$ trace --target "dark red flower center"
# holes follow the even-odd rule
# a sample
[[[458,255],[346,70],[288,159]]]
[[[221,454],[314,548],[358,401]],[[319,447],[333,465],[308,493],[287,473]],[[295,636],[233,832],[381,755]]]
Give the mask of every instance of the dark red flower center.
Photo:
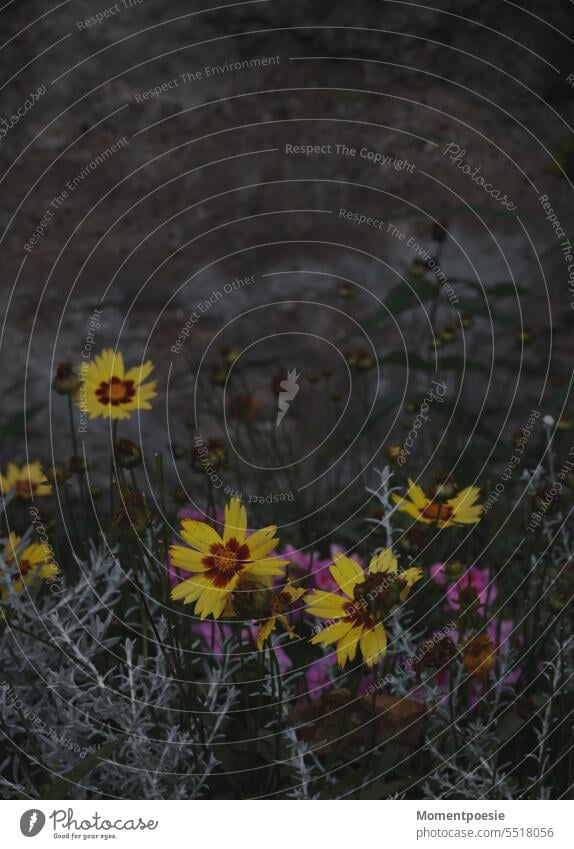
[[[29,498],[37,491],[38,485],[36,482],[33,482],[26,478],[17,481],[15,485],[16,494],[20,497]]]
[[[437,523],[441,522],[445,522],[450,519],[451,519],[454,514],[454,508],[448,504],[432,502],[427,505],[421,512],[421,515],[429,520]]]
[[[102,381],[95,393],[101,403],[104,405],[120,406],[118,405],[128,403],[135,397],[136,391],[133,380],[123,380],[115,376],[109,381]]]
[[[231,538],[225,544],[215,543],[210,547],[211,555],[204,558],[202,563],[207,567],[205,575],[217,587],[222,588],[227,586],[231,580],[247,566],[250,561],[250,554],[249,547],[245,544],[240,544],[235,538]]]
[[[17,562],[15,556],[10,556],[6,559],[6,563],[11,569],[11,573],[10,578],[13,584],[14,583],[24,577],[29,573],[34,570],[34,564],[27,560],[22,559]]]

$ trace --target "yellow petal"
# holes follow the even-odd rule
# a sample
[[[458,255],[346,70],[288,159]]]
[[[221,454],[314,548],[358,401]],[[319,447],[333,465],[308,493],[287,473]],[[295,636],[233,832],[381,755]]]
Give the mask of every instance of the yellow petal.
[[[304,602],[309,605],[307,611],[310,615],[328,619],[342,617],[345,611],[345,607],[348,601],[341,596],[321,590],[315,590],[310,594],[304,597]]]
[[[459,509],[461,506],[472,507],[476,501],[480,494],[480,487],[469,486],[459,492],[454,498],[450,499],[447,503],[452,506]]]
[[[185,547],[174,545],[169,548],[169,552],[172,565],[177,568],[192,572],[201,572],[205,571],[207,567],[202,562],[206,555],[202,552]]]
[[[352,621],[345,620],[330,625],[323,629],[314,636],[312,638],[310,642],[314,645],[320,645],[324,646],[338,641],[344,637],[354,626]]]
[[[361,635],[361,628],[357,628],[353,627],[349,632],[338,641],[337,646],[337,658],[340,668],[344,667],[348,659],[351,663],[354,659],[357,651],[359,639]]]
[[[153,370],[154,366],[150,360],[138,366],[133,367],[125,374],[125,379],[134,381],[135,384],[142,384]]]
[[[229,596],[237,580],[235,579],[228,584],[227,588],[223,589],[212,587],[204,589],[197,601],[195,609],[196,614],[202,619],[204,619],[211,614],[216,620],[221,616],[228,602]]]
[[[261,623],[259,627],[257,642],[258,650],[262,652],[264,645],[265,641],[270,637],[271,633],[275,630],[276,622],[276,617],[271,617],[271,618]]]
[[[217,531],[205,522],[187,519],[182,521],[181,536],[188,545],[206,554],[211,553],[211,546],[215,544],[222,545],[223,541]]]
[[[287,583],[283,589],[283,592],[288,596],[291,603],[298,601],[305,593],[305,588],[298,588],[294,587],[292,583]]]
[[[423,572],[421,568],[417,567],[412,567],[400,573],[400,577],[407,582],[407,586],[401,591],[400,596],[401,601],[404,601],[407,597],[413,585],[423,577]]]
[[[387,646],[387,636],[383,625],[379,623],[372,629],[363,631],[360,640],[361,653],[368,667],[372,667],[379,657],[385,657]]]
[[[415,505],[421,509],[428,505],[429,501],[421,487],[413,482],[412,479],[408,479],[408,485],[407,496]]]
[[[391,549],[385,549],[371,559],[368,571],[371,574],[379,573],[390,574],[396,573],[397,569],[397,561]]]
[[[247,525],[247,515],[245,506],[242,504],[239,498],[232,498],[225,508],[225,521],[223,539],[226,542],[233,538],[240,542],[244,542]]]
[[[276,576],[284,574],[284,567],[289,561],[276,558],[266,558],[247,565],[244,571],[254,575],[263,576]]]
[[[195,601],[199,596],[203,590],[212,586],[212,582],[203,576],[199,575],[188,579],[182,582],[173,588],[171,592],[171,599],[175,601],[183,599],[187,601]]]
[[[352,598],[354,589],[356,585],[364,581],[365,575],[360,565],[352,559],[342,554],[336,554],[333,563],[329,568],[331,574],[342,591]]]
[[[279,541],[275,536],[276,530],[276,526],[270,526],[262,529],[251,535],[246,541],[250,551],[251,559],[255,560],[263,557],[275,548]]]

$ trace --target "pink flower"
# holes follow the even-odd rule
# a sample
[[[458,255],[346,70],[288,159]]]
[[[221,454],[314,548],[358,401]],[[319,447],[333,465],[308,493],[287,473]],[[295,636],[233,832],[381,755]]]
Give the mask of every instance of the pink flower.
[[[480,612],[484,615],[487,606],[494,602],[497,596],[497,590],[494,582],[490,580],[489,568],[481,569],[473,565],[454,583],[449,582],[444,563],[436,563],[430,566],[430,578],[441,586],[447,585],[446,597],[447,607],[454,610],[459,609],[459,594],[460,590],[470,586],[476,590],[481,606]]]
[[[306,683],[308,690],[307,695],[314,700],[320,698],[322,691],[333,687],[333,681],[330,674],[332,665],[329,658],[321,658],[309,665],[305,672]]]
[[[222,625],[210,620],[198,622],[192,626],[192,632],[201,638],[209,650],[209,654],[216,658],[223,654],[223,643],[232,635],[232,628],[228,625]],[[241,636],[242,644],[241,648],[235,646],[233,650],[236,655],[257,651],[256,647],[257,643],[258,628],[254,626],[242,627]],[[288,671],[293,665],[290,658],[281,646],[274,645],[273,649],[276,655],[281,673]]]

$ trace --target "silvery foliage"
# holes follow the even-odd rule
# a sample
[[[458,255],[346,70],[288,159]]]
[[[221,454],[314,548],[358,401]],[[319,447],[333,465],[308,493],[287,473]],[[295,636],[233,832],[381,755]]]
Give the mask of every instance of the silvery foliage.
[[[217,666],[204,669],[204,683],[197,687],[199,708],[204,718],[201,741],[191,720],[179,711],[178,684],[172,679],[163,649],[151,638],[146,641],[147,657],[136,653],[137,616],[123,615],[124,622],[134,622],[134,639],[114,636],[114,610],[121,596],[134,597],[134,613],[137,597],[113,551],[92,549],[87,562],[77,561],[81,576],[72,587],[57,583],[57,593],[45,585],[12,596],[0,650],[0,705],[2,740],[0,760],[0,788],[5,798],[40,797],[59,776],[76,767],[82,775],[74,777],[73,799],[97,797],[189,799],[207,793],[210,776],[218,764],[217,744],[222,738],[221,725],[238,697],[236,689],[228,684],[234,661],[226,650]],[[167,624],[160,615],[156,623],[161,643],[167,636]],[[41,786],[31,776],[39,771],[29,768],[30,762],[44,768]]]
[[[399,493],[399,487],[392,487],[391,484],[393,473],[387,464],[382,470],[374,469],[375,473],[379,476],[379,481],[378,485],[375,489],[367,487],[366,490],[369,494],[377,498],[381,505],[382,516],[378,519],[368,518],[366,521],[377,525],[384,531],[386,539],[386,548],[392,548],[394,539],[394,531],[391,520],[393,515],[397,508],[393,502],[391,496],[395,493]]]
[[[535,727],[536,744],[526,758],[534,768],[534,778],[524,795],[529,793],[537,798],[552,799],[552,789],[547,783],[548,774],[553,765],[548,743],[551,735],[555,732],[560,730],[558,723],[558,717],[554,709],[553,701],[559,692],[574,692],[574,638],[569,637],[563,642],[555,640],[553,645],[554,651],[553,657],[545,663],[542,673],[546,679],[550,694],[538,713],[539,722]],[[561,721],[568,722],[569,717]]]
[[[308,743],[299,739],[294,728],[286,726],[283,732],[288,744],[289,752],[289,765],[293,772],[293,784],[286,797],[297,800],[311,800],[320,798],[320,795],[311,793],[311,784],[324,776],[324,767]]]

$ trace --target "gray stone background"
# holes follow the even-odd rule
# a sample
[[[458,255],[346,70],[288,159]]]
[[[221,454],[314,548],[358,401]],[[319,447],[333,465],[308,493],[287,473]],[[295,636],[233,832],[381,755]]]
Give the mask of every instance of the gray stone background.
[[[95,346],[119,345],[128,360],[150,355],[156,363],[161,396],[140,424],[148,446],[164,452],[172,439],[185,439],[184,418],[193,412],[195,371],[208,344],[207,364],[217,358],[220,344],[251,348],[245,355],[250,389],[272,417],[272,397],[265,394],[273,375],[290,367],[316,371],[322,363],[335,368],[334,383],[346,393],[347,370],[328,343],[339,344],[349,329],[349,318],[363,319],[406,273],[415,255],[389,233],[339,218],[340,207],[395,223],[434,252],[430,216],[444,222],[451,234],[439,261],[447,276],[473,277],[485,287],[511,278],[527,291],[503,304],[508,315],[533,327],[533,342],[523,351],[520,371],[501,368],[522,355],[516,329],[478,321],[453,351],[496,363],[491,381],[470,375],[463,386],[467,403],[499,426],[521,423],[527,410],[570,378],[572,314],[566,268],[536,194],[546,193],[563,226],[571,232],[571,185],[553,162],[569,144],[574,105],[571,3],[552,0],[527,4],[437,0],[430,6],[384,0],[220,3],[143,0],[129,8],[99,0],[72,0],[53,7],[44,0],[23,0],[3,7],[1,117],[11,117],[39,85],[47,94],[0,140],[3,334],[1,343],[4,422],[24,405],[44,404],[25,427],[30,455],[66,452],[66,406],[50,394],[50,379],[55,362],[80,359],[91,311],[101,304],[103,311]],[[419,308],[372,334],[380,355],[402,346],[424,353],[428,343],[428,319]],[[286,154],[287,144],[341,144],[394,154],[415,164],[413,173],[378,167],[357,156]],[[507,215],[442,154],[449,141],[466,150],[466,159],[517,205],[516,215]],[[227,295],[204,313],[179,356],[169,351],[195,306],[234,278],[256,274],[255,284]],[[305,383],[297,417],[322,437],[333,424],[326,397]],[[380,396],[420,391],[429,379],[391,368],[381,371]],[[104,151],[125,136],[129,143],[94,170],[54,209],[53,200]],[[205,76],[205,67],[279,56],[273,65]],[[96,422],[90,451],[96,465],[106,450],[106,426]],[[337,296],[337,277],[355,281],[362,289],[350,305]],[[55,212],[39,242],[29,254],[24,247],[49,208]],[[16,437],[4,440],[2,456],[24,459],[26,449]],[[139,104],[135,96],[177,78],[180,83]],[[222,415],[214,391],[210,428]],[[203,71],[203,79],[183,84],[181,74]],[[88,27],[85,20],[108,9],[104,21]],[[200,403],[209,402],[209,381],[201,382]],[[308,333],[260,341],[266,335]],[[446,306],[441,321],[453,318]]]

